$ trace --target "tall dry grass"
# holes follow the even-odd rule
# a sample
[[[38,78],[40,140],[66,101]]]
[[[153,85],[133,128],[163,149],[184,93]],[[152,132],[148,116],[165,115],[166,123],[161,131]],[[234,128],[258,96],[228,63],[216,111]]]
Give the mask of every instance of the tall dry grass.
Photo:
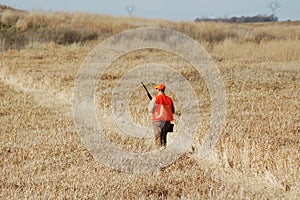
[[[131,17],[115,17],[107,15],[96,15],[81,13],[45,12],[32,12],[16,11],[9,9],[4,9],[0,12],[1,32],[1,45],[5,49],[11,48],[15,49],[19,43],[21,49],[29,43],[34,42],[47,42],[52,41],[61,44],[67,44],[84,42],[97,39],[102,40],[112,35],[128,29],[140,27],[146,27],[150,26],[170,28],[186,34],[193,38],[210,49],[221,42],[227,40],[241,44],[246,43],[253,43],[258,44],[273,41],[296,41],[300,39],[300,30],[298,22],[236,24],[198,22],[200,23],[186,22],[174,23],[174,22],[159,20],[149,20]]]
[[[297,23],[228,24],[210,23],[173,23],[165,21],[124,18],[118,18],[77,13],[34,13],[23,13],[21,18],[10,18],[13,22],[10,28],[28,31],[35,27],[37,32],[44,28],[66,27],[68,29],[81,31],[80,27],[87,27],[98,35],[98,40],[67,45],[59,44],[55,41],[35,39],[24,45],[25,49],[1,51],[0,84],[0,199],[35,199],[39,198],[66,199],[78,198],[83,199],[300,199],[300,155],[300,120],[299,112],[300,106],[300,51],[299,36],[300,30]],[[72,91],[76,74],[85,57],[104,38],[128,28],[150,26],[170,27],[189,35],[205,46],[217,64],[224,79],[227,98],[227,121],[219,141],[213,152],[205,160],[198,160],[192,149],[166,168],[147,174],[128,174],[114,170],[97,163],[83,145],[75,129],[72,111]],[[113,87],[126,71],[139,64],[156,62],[166,64],[179,71],[192,85],[200,102],[201,116],[201,125],[194,143],[201,142],[209,126],[210,120],[210,95],[201,77],[188,63],[178,56],[165,52],[145,50],[128,54],[115,61],[99,82],[99,90]],[[140,152],[152,150],[153,141],[140,140],[132,138],[121,133],[110,120],[105,119],[106,137],[126,150]],[[131,109],[138,123],[147,124],[146,109],[147,101],[143,89],[139,88],[131,97]],[[111,102],[99,100],[97,106],[109,114]],[[180,119],[180,105],[175,116],[176,120]],[[1,23],[9,19],[1,16]],[[110,91],[106,90],[108,100]],[[169,140],[173,139],[174,135],[170,135]]]

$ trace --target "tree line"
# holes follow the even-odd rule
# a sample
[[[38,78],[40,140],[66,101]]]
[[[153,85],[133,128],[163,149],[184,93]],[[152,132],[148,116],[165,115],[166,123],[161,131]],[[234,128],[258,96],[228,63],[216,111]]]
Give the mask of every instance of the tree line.
[[[209,21],[210,22],[218,22],[235,23],[241,23],[266,22],[274,22],[278,21],[278,17],[277,17],[273,15],[257,15],[255,16],[243,16],[239,17],[223,18],[207,18],[205,17],[201,18],[197,18],[193,21],[198,22],[205,21],[205,22]]]

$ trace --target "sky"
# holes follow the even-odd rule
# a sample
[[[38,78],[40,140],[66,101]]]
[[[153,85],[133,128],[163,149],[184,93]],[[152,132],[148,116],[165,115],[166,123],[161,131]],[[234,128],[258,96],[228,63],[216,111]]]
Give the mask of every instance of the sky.
[[[27,10],[52,11],[79,12],[84,12],[96,14],[108,14],[116,16],[128,16],[130,11],[132,12],[132,16],[155,19],[163,19],[175,21],[192,21],[201,17],[211,18],[241,16],[254,16],[259,14],[264,15],[272,15],[272,10],[268,6],[271,0],[0,0],[0,4],[8,5],[15,8]],[[300,20],[300,0],[276,0],[279,4],[279,8],[276,9],[276,15],[279,19],[279,21],[294,20]]]

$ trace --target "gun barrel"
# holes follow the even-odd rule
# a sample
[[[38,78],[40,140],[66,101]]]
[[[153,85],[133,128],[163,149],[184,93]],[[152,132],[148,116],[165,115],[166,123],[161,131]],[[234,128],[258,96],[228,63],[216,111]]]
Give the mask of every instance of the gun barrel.
[[[144,82],[141,82],[142,86],[143,86],[147,93],[148,98],[151,100],[152,100],[152,97],[146,86],[142,83]]]

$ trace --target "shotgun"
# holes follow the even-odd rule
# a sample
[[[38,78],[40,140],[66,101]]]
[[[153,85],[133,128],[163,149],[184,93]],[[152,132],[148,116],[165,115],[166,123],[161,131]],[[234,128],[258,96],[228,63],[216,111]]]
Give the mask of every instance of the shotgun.
[[[152,100],[152,97],[145,85],[144,86],[143,82],[141,82],[142,86],[143,86],[147,93],[148,98],[151,100]]]

